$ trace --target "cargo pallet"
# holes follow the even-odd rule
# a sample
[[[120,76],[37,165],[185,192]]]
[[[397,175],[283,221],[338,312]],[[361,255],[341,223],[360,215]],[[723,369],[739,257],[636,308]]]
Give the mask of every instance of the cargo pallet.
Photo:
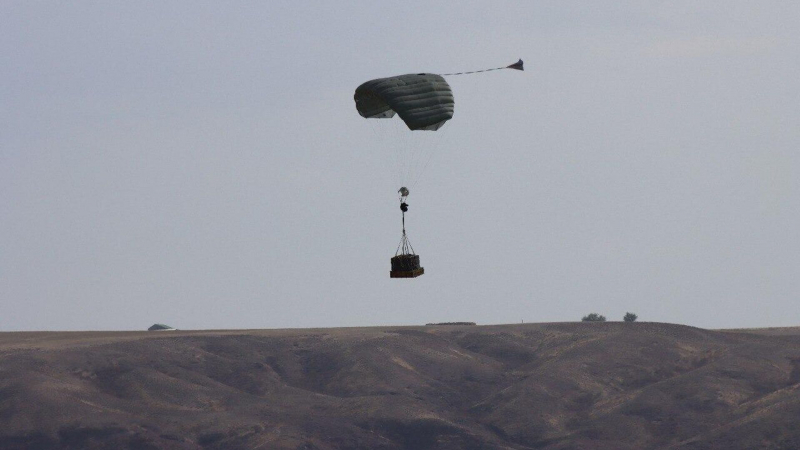
[[[390,271],[390,278],[414,278],[420,276],[424,274],[424,268],[420,266],[420,268],[409,271]]]

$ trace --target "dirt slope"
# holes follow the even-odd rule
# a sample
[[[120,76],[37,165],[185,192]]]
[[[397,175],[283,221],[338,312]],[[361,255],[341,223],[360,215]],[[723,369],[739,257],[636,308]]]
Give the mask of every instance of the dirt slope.
[[[252,330],[193,332],[0,333],[0,449],[13,448],[337,448],[630,449],[665,448],[685,449],[800,448],[800,336],[787,331],[766,333],[714,331],[657,323],[565,323],[487,326],[400,327],[303,330]]]

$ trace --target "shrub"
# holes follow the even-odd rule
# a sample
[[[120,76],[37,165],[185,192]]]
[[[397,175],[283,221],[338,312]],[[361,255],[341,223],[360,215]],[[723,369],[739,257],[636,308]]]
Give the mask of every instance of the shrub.
[[[585,316],[581,319],[582,321],[591,322],[602,322],[606,321],[606,320],[605,316],[595,313],[591,313],[586,316]]]
[[[627,312],[624,317],[623,320],[626,322],[634,322],[636,321],[638,317],[636,314],[629,312]]]

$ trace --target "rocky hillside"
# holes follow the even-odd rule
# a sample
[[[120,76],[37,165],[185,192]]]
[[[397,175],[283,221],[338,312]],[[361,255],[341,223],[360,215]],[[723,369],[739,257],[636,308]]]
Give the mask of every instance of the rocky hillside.
[[[300,330],[286,330],[61,333],[0,333],[0,448],[194,448],[331,449],[335,448],[630,449],[664,448],[691,449],[800,448],[800,335],[795,330],[726,332],[655,323],[562,323],[495,326],[446,326]]]

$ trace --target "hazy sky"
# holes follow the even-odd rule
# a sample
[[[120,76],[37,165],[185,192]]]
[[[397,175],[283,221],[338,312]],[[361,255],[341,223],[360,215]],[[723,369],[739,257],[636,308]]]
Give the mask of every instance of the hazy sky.
[[[784,1],[586,1],[536,2],[111,2],[0,2],[0,330],[143,329],[158,321],[180,328],[257,328],[376,325],[465,320],[486,323],[570,321],[594,311],[618,321],[627,310],[648,321],[676,322],[705,327],[800,325],[800,5]],[[355,111],[353,91],[370,78],[417,72],[447,73],[509,64],[524,59],[527,69],[448,78],[456,99],[455,117],[444,126],[432,160],[410,195],[409,233],[427,274],[414,280],[389,279],[389,262],[401,235],[392,156],[397,132],[382,133]]]

